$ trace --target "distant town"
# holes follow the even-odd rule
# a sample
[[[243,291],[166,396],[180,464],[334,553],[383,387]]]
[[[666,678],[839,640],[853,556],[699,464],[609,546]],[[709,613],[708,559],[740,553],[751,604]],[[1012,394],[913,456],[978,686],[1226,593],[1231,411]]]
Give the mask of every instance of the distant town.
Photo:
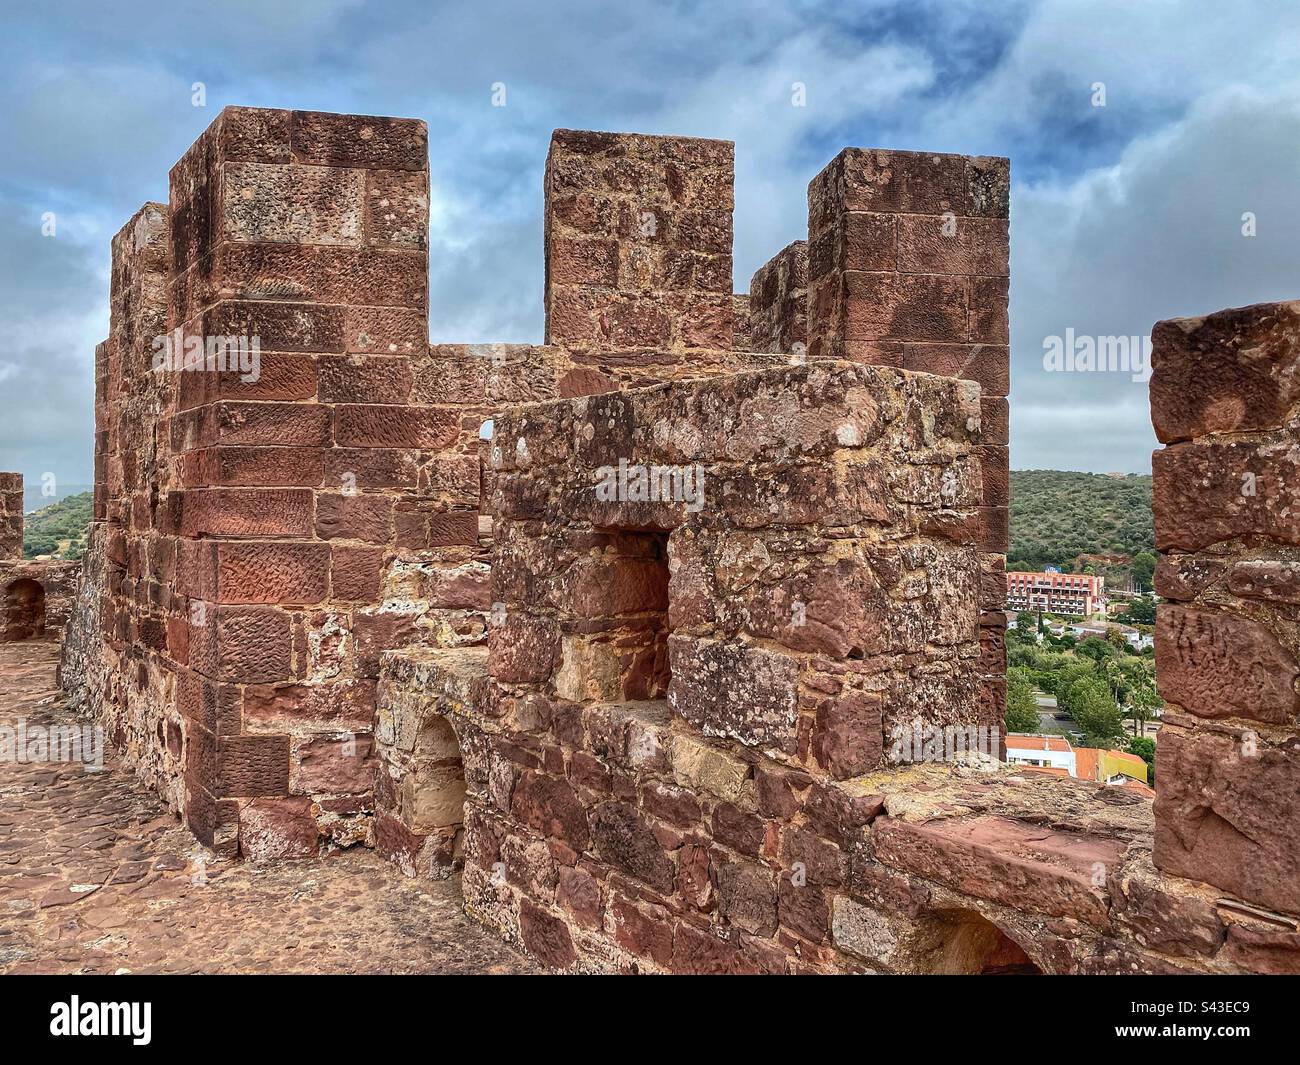
[[[1090,573],[1066,573],[1053,566],[1039,571],[1006,572],[1008,675],[1006,761],[1033,771],[1092,780],[1154,796],[1154,756],[1162,705],[1155,688],[1154,641],[1155,600],[1151,595],[1121,591],[1108,595],[1105,577]]]

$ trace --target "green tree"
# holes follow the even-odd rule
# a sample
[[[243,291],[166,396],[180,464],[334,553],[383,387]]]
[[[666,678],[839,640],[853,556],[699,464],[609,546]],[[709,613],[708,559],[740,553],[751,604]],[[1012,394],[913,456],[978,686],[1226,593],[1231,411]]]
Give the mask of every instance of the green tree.
[[[1009,733],[1034,733],[1040,730],[1040,720],[1036,702],[1034,686],[1028,671],[1023,667],[1012,667],[1008,672],[1005,720],[1006,728]]]
[[[1130,601],[1124,616],[1127,621],[1134,624],[1154,625],[1156,620],[1156,606],[1154,598],[1148,595],[1138,597]]]
[[[1141,550],[1133,556],[1130,565],[1131,572],[1134,586],[1138,591],[1149,592],[1152,588],[1154,570],[1158,561],[1157,557],[1151,550]]]
[[[1115,656],[1116,648],[1104,638],[1095,636],[1089,636],[1079,641],[1075,649],[1079,654],[1098,663],[1109,657]]]
[[[1080,677],[1072,683],[1066,693],[1066,703],[1069,713],[1084,734],[1084,746],[1107,748],[1124,737],[1124,728],[1120,710],[1107,685],[1099,676]]]
[[[1132,656],[1106,663],[1107,680],[1122,716],[1132,721],[1132,730],[1135,736],[1144,736],[1145,724],[1154,719],[1157,710],[1164,705],[1156,690],[1154,663],[1140,657]]]

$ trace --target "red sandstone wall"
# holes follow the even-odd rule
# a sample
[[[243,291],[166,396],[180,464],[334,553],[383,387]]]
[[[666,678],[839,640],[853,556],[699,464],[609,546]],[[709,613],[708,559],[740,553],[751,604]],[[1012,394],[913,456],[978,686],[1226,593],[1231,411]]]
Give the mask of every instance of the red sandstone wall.
[[[184,801],[182,775],[183,723],[174,706],[174,659],[185,643],[185,605],[174,592],[175,538],[166,505],[175,480],[164,424],[175,402],[175,380],[152,373],[153,340],[167,329],[168,211],[162,204],[147,204],[113,237],[109,337],[96,348],[95,518],[90,534],[77,611],[61,671],[65,684],[86,684],[86,697],[102,721],[110,741],[120,748],[142,778],[179,811]],[[91,633],[86,621],[98,618],[98,629]]]
[[[1169,601],[1159,605],[1156,634],[1157,676],[1166,709],[1157,744],[1156,866],[1169,873],[1205,882],[1266,908],[1300,915],[1300,519],[1300,419],[1300,303],[1259,305],[1157,324],[1153,332],[1152,418],[1163,448],[1153,455],[1156,547],[1162,552],[1155,589]]]
[[[736,353],[730,269],[732,146],[724,142],[559,131],[547,161],[547,345],[428,346],[425,312],[427,179],[424,126],[411,121],[234,108],[225,111],[173,170],[170,208],[148,205],[114,240],[113,331],[97,353],[96,518],[105,524],[101,617],[109,648],[100,702],[113,734],[206,843],[266,856],[313,853],[322,841],[368,841],[371,804],[396,812],[402,766],[384,765],[374,794],[369,734],[380,651],[417,642],[449,647],[484,639],[488,607],[486,548],[480,529],[479,425],[506,406],[783,363],[784,356]],[[260,377],[244,382],[237,371],[151,370],[157,336],[240,336],[260,343]],[[767,330],[793,337],[801,331],[796,261],[774,294],[759,295]]]
[[[200,840],[265,858],[315,853],[322,837],[344,845],[367,838],[374,769],[369,737],[378,654],[404,622],[379,610],[381,574],[399,554],[449,545],[471,553],[477,544],[477,512],[417,496],[421,459],[454,444],[459,428],[457,412],[411,400],[410,365],[427,348],[427,134],[422,121],[229,108],[172,170],[168,326],[194,336],[235,335],[260,342],[261,374],[255,382],[238,373],[179,373],[178,410],[168,426],[182,485],[170,500],[178,536],[177,590],[188,599],[188,644],[178,672],[178,702],[186,719],[186,814]]]
[[[454,723],[464,761],[464,889],[470,910],[554,966],[686,971],[819,971],[880,962],[844,889],[850,840],[881,808],[868,776],[889,764],[892,731],[899,726],[984,723],[996,740],[1003,707],[985,704],[978,678],[978,554],[960,518],[979,501],[972,453],[978,437],[978,389],[965,383],[860,366],[821,363],[513,410],[498,420],[492,455],[496,532],[492,595],[502,614],[490,631],[486,669],[467,652],[395,655],[384,685],[381,741],[407,753],[425,743],[423,825],[438,851],[403,851],[402,863],[418,868],[455,855],[447,831],[449,748],[435,724]],[[704,466],[701,503],[601,500],[594,491],[599,468],[618,463]]]
[[[806,241],[799,240],[789,245],[760,268],[752,277],[748,302],[750,350],[780,353],[796,357],[807,355],[807,322],[808,246]]]
[[[982,500],[970,532],[984,552],[981,633],[984,681],[994,701],[1005,701],[1005,560],[1009,531],[1009,455],[1008,450],[1009,336],[1007,307],[1009,275],[1009,161],[1003,158],[845,148],[809,185],[808,345],[810,357],[838,357],[971,380],[980,384],[983,432],[980,454]]]
[[[562,130],[554,133],[546,165],[545,210],[547,342],[574,350],[681,349],[696,348],[729,350],[733,347],[732,232],[734,146],[728,141]]]
[[[23,518],[24,512],[23,489],[23,478],[21,473],[0,473],[0,561],[23,558]]]
[[[460,422],[456,442],[421,472],[420,489],[474,505],[492,489],[492,470],[480,470],[479,429],[483,422],[517,405],[640,387],[685,377],[712,377],[785,360],[733,350],[731,280],[732,145],[728,142],[561,130],[553,138],[545,175],[547,345],[434,345],[411,365],[412,398],[456,411]],[[429,799],[449,769],[445,743],[418,744],[381,711],[377,722],[380,764],[376,787],[376,839],[379,849],[409,871],[444,876],[456,850],[460,816],[447,824],[442,802]],[[485,640],[489,602],[486,534],[480,554],[453,569],[395,564],[383,591],[393,615],[415,619],[393,631],[388,647],[415,642],[448,648]]]

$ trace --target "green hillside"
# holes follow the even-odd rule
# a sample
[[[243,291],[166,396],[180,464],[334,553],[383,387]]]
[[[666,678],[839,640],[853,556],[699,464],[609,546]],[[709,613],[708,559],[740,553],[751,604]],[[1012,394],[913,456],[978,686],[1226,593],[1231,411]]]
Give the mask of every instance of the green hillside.
[[[24,532],[24,557],[31,558],[41,555],[50,555],[65,559],[80,559],[84,553],[87,529],[93,514],[93,493],[86,492],[70,496],[37,510],[26,516]]]
[[[1023,470],[1010,472],[1011,503],[1009,568],[1040,569],[1049,563],[1070,571],[1081,567],[1075,563],[1081,554],[1131,557],[1141,552],[1153,552],[1152,483],[1151,475],[1110,475],[1048,470]],[[1095,564],[1098,573],[1109,567]],[[1119,568],[1127,568],[1123,562],[1115,560]]]

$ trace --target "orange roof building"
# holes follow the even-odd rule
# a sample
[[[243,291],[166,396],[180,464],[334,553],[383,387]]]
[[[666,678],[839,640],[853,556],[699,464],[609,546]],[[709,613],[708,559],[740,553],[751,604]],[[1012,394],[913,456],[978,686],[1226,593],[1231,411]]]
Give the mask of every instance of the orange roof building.
[[[1140,757],[1123,751],[1072,746],[1064,736],[1047,734],[1039,735],[1009,733],[1006,737],[1007,762],[1027,770],[1059,776],[1063,775],[1126,788],[1154,798],[1155,792],[1147,784],[1148,775],[1146,762]]]

